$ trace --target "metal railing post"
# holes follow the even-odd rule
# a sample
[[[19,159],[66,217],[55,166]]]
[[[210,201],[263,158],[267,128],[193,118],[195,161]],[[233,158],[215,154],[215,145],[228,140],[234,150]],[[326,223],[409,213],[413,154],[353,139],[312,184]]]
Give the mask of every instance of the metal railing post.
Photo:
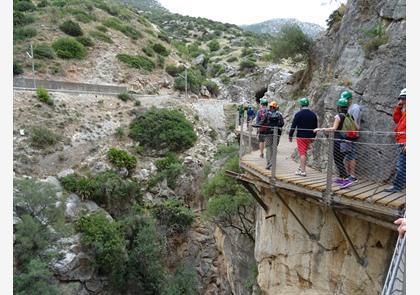
[[[324,200],[328,205],[331,204],[332,184],[333,167],[334,147],[334,131],[330,131],[328,134],[328,150],[327,157],[328,155],[327,164],[327,174],[326,185],[326,189],[324,193]]]
[[[252,141],[251,143],[252,139],[252,124],[249,124],[248,127],[248,152],[251,153],[252,151]]]
[[[272,146],[270,164],[271,162],[271,178],[270,180],[272,187],[273,192],[275,190],[276,174],[276,169],[277,149],[277,140],[279,140],[278,131],[278,127],[274,127],[274,131],[272,141]]]

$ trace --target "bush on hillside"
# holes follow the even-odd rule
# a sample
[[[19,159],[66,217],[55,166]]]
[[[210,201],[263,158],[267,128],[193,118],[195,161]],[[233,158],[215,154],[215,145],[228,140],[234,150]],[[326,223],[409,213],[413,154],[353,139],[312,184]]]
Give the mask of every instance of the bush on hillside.
[[[32,127],[30,131],[30,138],[31,144],[33,147],[40,148],[44,148],[55,145],[61,140],[61,136],[48,129],[44,127]]]
[[[92,13],[89,14],[82,10],[76,9],[71,11],[73,12],[72,13],[78,21],[85,23],[88,23],[97,19],[96,18]]]
[[[213,77],[216,77],[224,73],[225,71],[225,69],[223,65],[219,64],[212,64],[211,67],[210,71],[210,75]]]
[[[83,34],[83,32],[79,24],[70,20],[68,20],[64,22],[59,26],[60,30],[69,35],[75,37],[84,35]]]
[[[34,22],[34,17],[30,15],[18,11],[14,11],[13,14],[13,26],[23,26]]]
[[[328,30],[329,30],[333,29],[335,32],[339,29],[342,17],[344,16],[346,8],[345,4],[342,3],[339,8],[332,12],[326,21],[327,23]]]
[[[163,41],[167,43],[171,43],[170,42],[169,36],[165,33],[163,32],[159,32],[158,34],[158,38]]]
[[[14,10],[23,12],[28,11],[32,11],[36,10],[36,8],[34,4],[29,0],[24,0],[26,1],[14,1]]]
[[[183,72],[184,72],[184,67],[182,65],[178,66],[171,64],[169,65],[167,65],[165,69],[166,72],[173,77],[176,77]]]
[[[127,257],[124,237],[118,222],[108,220],[104,213],[99,212],[80,217],[75,223],[76,230],[82,234],[81,241],[83,245],[89,249],[94,258],[100,273],[108,274],[112,285],[115,288],[122,288],[124,284],[125,264],[127,261]]]
[[[150,47],[144,47],[143,49],[142,47],[142,51],[149,57],[154,57],[155,55],[155,54],[154,50]]]
[[[200,71],[196,70],[188,69],[187,72],[187,83],[188,91],[198,94],[201,88],[204,79],[202,76]],[[174,88],[177,90],[181,91],[185,91],[185,75],[181,75],[175,79],[174,84]]]
[[[164,46],[159,43],[155,43],[152,47],[153,50],[157,53],[163,56],[167,56],[169,55],[169,51],[167,50],[165,46]]]
[[[218,41],[217,40],[213,40],[209,42],[208,45],[209,48],[211,52],[218,51],[220,49],[220,45]]]
[[[87,56],[87,51],[85,47],[75,39],[70,37],[63,37],[58,39],[51,45],[56,53],[60,58],[67,59],[75,58],[76,59],[83,59]]]
[[[134,156],[130,155],[127,151],[115,148],[112,148],[108,150],[107,155],[108,160],[116,167],[120,169],[125,168],[129,171],[133,170],[136,166],[137,162],[137,160]]]
[[[385,29],[382,23],[381,22],[377,22],[374,26],[363,32],[363,35],[361,39],[359,39],[359,43],[361,44],[366,55],[368,58],[370,54],[375,51],[382,45],[387,43],[389,39],[388,35],[386,34]]]
[[[176,199],[170,199],[163,201],[163,203],[155,205],[152,211],[157,220],[168,229],[170,235],[173,234],[177,234],[185,232],[188,228],[194,221],[194,214],[191,209],[185,207],[183,203]]]
[[[24,271],[16,274],[13,279],[13,289],[15,294],[36,294],[53,295],[57,295],[61,294],[56,281],[54,277],[52,272],[48,269],[48,265],[37,258],[30,261],[26,266]]]
[[[38,8],[43,8],[48,6],[49,4],[50,3],[46,0],[41,0],[37,5]]]
[[[157,173],[150,178],[148,185],[151,187],[153,187],[160,182],[166,179],[169,188],[175,189],[177,180],[179,176],[182,172],[184,168],[181,162],[177,159],[176,155],[172,153],[168,153],[165,157],[166,158],[155,161],[155,164],[157,168]]]
[[[241,71],[246,71],[251,70],[257,67],[257,64],[253,61],[249,59],[245,59],[240,62],[240,67],[239,67]]]
[[[15,61],[13,61],[13,75],[16,76],[14,75],[19,75],[23,73],[24,71],[22,67],[19,62]]]
[[[138,55],[118,54],[117,59],[124,63],[125,63],[130,67],[138,69],[143,69],[150,72],[155,68],[155,63],[146,57]]]
[[[278,61],[284,58],[291,58],[295,61],[308,61],[310,53],[315,42],[301,30],[298,25],[294,24],[283,26],[279,34],[273,41],[271,45],[272,49],[272,54],[275,61]]]
[[[219,95],[220,91],[220,89],[218,85],[214,82],[210,80],[205,80],[203,83],[204,87],[205,85],[206,87],[211,94],[217,97]]]
[[[54,104],[53,100],[46,89],[44,87],[40,86],[41,87],[37,87],[36,92],[38,99],[42,102],[52,106]]]
[[[48,44],[42,43],[34,46],[33,50],[34,56],[34,58],[43,59],[53,59],[55,58],[55,54],[53,50]]]
[[[233,56],[229,58],[228,57],[227,62],[234,62],[238,61],[238,58],[235,56]]]
[[[123,23],[118,18],[112,17],[114,18],[109,18],[103,22],[104,27],[105,26],[119,31],[131,38],[135,40],[141,37],[141,33],[136,30],[132,26],[126,25]]]
[[[113,40],[106,34],[100,31],[91,31],[89,34],[94,38],[101,41],[108,43],[108,44],[112,44],[113,42]]]
[[[117,98],[118,97],[121,100],[125,102],[131,100],[133,100],[132,96],[128,93],[126,92],[125,92],[118,94]]]
[[[187,266],[182,264],[179,268],[178,266],[177,269],[174,276],[173,276],[166,282],[166,286],[163,292],[164,295],[194,295],[199,293],[197,289],[198,284],[196,271],[192,265]]]
[[[86,177],[75,174],[73,174],[60,178],[60,182],[66,190],[73,192],[81,196],[82,199],[92,200],[101,205],[105,205],[111,208],[113,202],[117,203],[121,200],[124,200],[136,198],[140,195],[140,188],[137,183],[129,180],[122,179],[117,173],[110,171],[105,171],[93,177]]]
[[[155,149],[159,151],[168,149],[170,151],[178,152],[186,150],[194,145],[195,141],[197,140],[197,136],[191,123],[186,119],[184,114],[176,110],[160,109],[152,108],[145,113],[140,114],[131,122],[129,136],[140,143],[141,145],[150,149]]]
[[[19,27],[13,30],[13,39],[18,41],[21,40],[25,40],[36,36],[37,35],[37,31],[33,28],[29,27]]]
[[[76,37],[76,40],[80,43],[86,47],[92,47],[94,46],[94,42],[93,41],[90,37],[84,36],[78,36],[80,37]]]

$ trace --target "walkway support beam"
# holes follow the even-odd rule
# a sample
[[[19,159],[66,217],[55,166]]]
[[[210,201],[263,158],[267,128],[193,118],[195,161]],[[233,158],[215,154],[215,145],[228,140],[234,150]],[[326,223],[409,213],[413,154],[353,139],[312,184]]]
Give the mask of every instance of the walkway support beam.
[[[361,265],[365,267],[367,266],[367,261],[361,258],[361,257],[358,253],[347,232],[342,222],[339,218],[335,210],[333,208],[332,211],[339,227],[339,228],[347,242],[350,247],[351,250],[356,258],[357,262]]]

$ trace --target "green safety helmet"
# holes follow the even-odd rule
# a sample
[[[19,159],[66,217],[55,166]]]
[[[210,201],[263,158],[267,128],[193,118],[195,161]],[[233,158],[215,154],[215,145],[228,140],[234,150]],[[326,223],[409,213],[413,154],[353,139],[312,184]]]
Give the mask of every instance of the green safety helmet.
[[[352,98],[352,93],[350,91],[346,90],[342,92],[340,96],[340,98],[342,98],[347,99],[347,100]]]
[[[299,98],[299,102],[301,106],[308,106],[309,104],[309,99],[305,97],[300,99]]]
[[[261,98],[260,103],[262,105],[268,105],[268,100],[265,98]]]
[[[340,107],[348,107],[349,104],[347,99],[345,98],[340,98],[339,100],[338,98],[336,105]]]

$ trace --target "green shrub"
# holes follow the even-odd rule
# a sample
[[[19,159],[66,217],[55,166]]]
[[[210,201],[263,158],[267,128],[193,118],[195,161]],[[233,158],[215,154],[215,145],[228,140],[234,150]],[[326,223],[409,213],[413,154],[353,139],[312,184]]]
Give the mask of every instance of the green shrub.
[[[170,42],[169,36],[165,33],[163,32],[159,32],[158,34],[158,38],[163,41],[167,43],[171,43]]]
[[[235,56],[233,56],[229,58],[228,57],[227,62],[234,62],[238,61],[238,58]]]
[[[295,61],[308,61],[310,53],[315,42],[301,30],[298,25],[294,24],[290,25],[284,25],[281,29],[279,34],[273,41],[271,45],[272,49],[272,54],[275,61],[285,58],[291,58]]]
[[[61,8],[67,5],[68,1],[66,0],[53,0],[52,3],[53,6],[59,7]]]
[[[61,294],[55,279],[52,272],[49,271],[47,264],[43,262],[39,259],[32,259],[28,264],[25,271],[21,273],[16,274],[13,279],[13,286],[15,294],[38,294],[53,295],[57,295]]]
[[[34,22],[34,17],[30,15],[18,11],[14,11],[13,14],[13,26],[23,26]]]
[[[184,67],[182,65],[178,66],[172,64],[165,66],[165,71],[170,75],[173,77],[175,77],[182,73],[184,71]]]
[[[129,136],[140,143],[140,145],[144,146],[150,149],[154,149],[158,150],[167,149],[174,152],[183,151],[193,146],[197,138],[192,125],[181,112],[174,110],[152,108],[145,113],[140,114],[131,122]]]
[[[96,28],[97,30],[102,32],[105,33],[108,31],[107,27],[106,27],[102,25],[100,25],[96,26]]]
[[[165,66],[165,57],[160,55],[158,55],[157,58],[157,66],[163,69]]]
[[[29,38],[35,37],[37,35],[37,31],[33,28],[29,27],[21,27],[14,29],[13,34],[13,39],[18,41],[21,40],[25,40]]]
[[[139,69],[143,69],[150,72],[155,68],[155,64],[151,60],[146,57],[138,55],[132,56],[133,55],[123,54],[117,54],[117,59],[125,63],[129,66],[133,68]]]
[[[221,82],[225,85],[229,85],[231,82],[231,81],[230,77],[226,76],[227,75],[222,75],[220,78]]]
[[[220,75],[225,72],[225,69],[223,65],[219,64],[212,64],[210,72],[210,74],[212,77],[216,77]]]
[[[38,3],[37,7],[39,8],[43,8],[48,6],[49,4],[50,3],[46,0],[42,0]]]
[[[113,40],[106,34],[102,32],[98,31],[91,31],[89,34],[94,38],[107,43],[112,44],[113,42]]]
[[[326,22],[327,22],[327,26],[328,30],[334,29],[332,30],[337,31],[340,25],[342,17],[344,16],[346,8],[345,4],[342,3],[339,8],[338,8],[334,11],[331,13]]]
[[[215,156],[215,159],[218,160],[225,158],[232,158],[238,155],[239,149],[238,145],[222,145],[218,146]]]
[[[81,196],[82,199],[89,199],[93,200],[99,204],[107,205],[109,209],[113,202],[118,202],[120,200],[125,200],[135,198],[140,195],[140,187],[133,181],[122,179],[117,173],[110,171],[99,173],[99,174],[93,177],[86,177],[75,174],[73,174],[60,178],[60,182],[66,190],[73,192]]]
[[[132,96],[128,93],[126,92],[125,92],[118,94],[118,96],[117,97],[121,100],[125,102],[129,100],[133,100]]]
[[[192,265],[187,266],[182,264],[176,271],[174,276],[167,280],[166,286],[163,293],[165,295],[194,295],[199,293],[197,287],[198,283],[197,282],[196,272]]]
[[[94,213],[90,215],[80,217],[75,223],[76,230],[82,234],[81,241],[83,245],[89,249],[92,255],[93,255],[101,273],[109,274],[111,285],[115,288],[121,288],[124,283],[125,264],[127,260],[124,238],[120,229],[120,224],[113,221],[109,221],[103,213]]]
[[[155,55],[155,54],[152,48],[148,47],[144,47],[143,49],[142,47],[142,50],[147,56],[152,57]]]
[[[218,41],[217,40],[213,40],[209,42],[208,45],[209,48],[211,52],[218,51],[220,49],[220,45]]]
[[[36,10],[36,8],[34,4],[29,0],[24,0],[26,1],[14,1],[14,10],[23,12],[28,11],[32,11]]]
[[[161,294],[163,284],[165,280],[165,268],[161,253],[162,249],[161,238],[158,234],[154,220],[150,218],[145,218],[137,215],[136,218],[137,225],[135,226],[129,225],[130,231],[135,231],[132,239],[132,245],[127,253],[129,253],[127,265],[127,271],[126,284],[129,289],[134,290],[136,294]]]
[[[249,59],[245,59],[240,62],[240,70],[243,71],[251,70],[257,67],[256,63],[253,61]]]
[[[132,27],[128,25],[123,24],[118,18],[109,18],[103,22],[104,26],[117,30],[121,32],[131,38],[135,40],[141,37],[141,33]]]
[[[176,199],[168,199],[162,203],[155,206],[152,211],[154,215],[159,221],[163,225],[168,229],[171,234],[175,234],[185,232],[188,228],[194,221],[194,214],[191,209],[185,207],[183,203]]]
[[[131,170],[132,170],[136,167],[137,161],[137,160],[134,156],[130,155],[127,151],[114,148],[112,148],[108,150],[107,155],[108,160],[116,167],[119,168],[125,168],[130,171]]]
[[[79,24],[71,20],[67,20],[59,26],[60,30],[69,35],[75,37],[84,35],[83,34],[83,32]]]
[[[191,69],[187,69],[187,83],[188,91],[198,94],[201,88],[204,79],[203,78],[200,71]],[[185,75],[181,75],[175,79],[174,84],[174,88],[177,90],[181,91],[185,91]]]
[[[181,163],[177,158],[175,154],[169,152],[164,159],[158,160],[154,162],[157,168],[157,174],[150,178],[149,182],[149,186],[152,187],[158,183],[166,179],[168,186],[173,189],[176,187],[176,182],[179,176],[182,172],[184,168]]]
[[[204,87],[205,85],[206,87],[211,94],[217,97],[219,95],[220,91],[219,86],[214,82],[210,80],[205,80],[203,83]]]
[[[94,43],[92,39],[86,36],[78,36],[80,37],[76,37],[76,40],[80,43],[86,47],[93,47],[94,45]]]
[[[122,127],[118,127],[117,129],[116,127],[116,130],[114,134],[117,138],[121,140],[123,137],[124,139],[125,133],[125,132],[123,128]]]
[[[72,13],[78,21],[85,23],[88,23],[92,21],[96,20],[96,18],[93,14],[89,14],[84,11],[80,10],[73,10]]]
[[[76,59],[84,59],[87,54],[87,51],[85,47],[75,39],[70,37],[63,37],[58,39],[51,45],[56,53],[60,58],[67,59],[75,58]]]
[[[40,86],[40,87],[37,88],[36,91],[37,96],[40,101],[49,105],[53,105],[54,104],[53,100],[50,96],[48,92],[45,88]]]
[[[16,76],[14,75],[19,75],[23,73],[24,71],[22,67],[19,62],[15,61],[13,61],[13,75]]]
[[[203,195],[208,201],[206,213],[204,214],[204,218],[212,221],[224,227],[232,227],[238,230],[242,234],[246,235],[250,240],[254,241],[254,222],[251,217],[254,215],[247,216],[246,212],[251,211],[254,203],[252,196],[237,182],[233,179],[225,174],[225,170],[240,172],[239,167],[239,158],[237,155],[236,157],[229,159],[220,171],[212,178],[206,181],[202,188]]]
[[[379,47],[380,46],[387,43],[389,39],[388,35],[386,34],[385,29],[382,23],[381,22],[377,22],[374,26],[369,29],[364,31],[363,33],[363,37],[359,40],[359,42],[362,46],[366,56],[369,56],[372,52],[376,51]]]
[[[55,58],[55,54],[53,50],[49,45],[44,43],[45,44],[38,44],[34,46],[33,50],[34,58],[43,59],[53,59]]]
[[[31,145],[37,148],[45,148],[49,146],[53,146],[59,142],[61,140],[61,136],[44,127],[32,127],[30,131],[30,135]]]
[[[157,53],[163,56],[168,56],[169,54],[169,52],[166,47],[159,43],[155,43],[152,47],[153,50]]]

